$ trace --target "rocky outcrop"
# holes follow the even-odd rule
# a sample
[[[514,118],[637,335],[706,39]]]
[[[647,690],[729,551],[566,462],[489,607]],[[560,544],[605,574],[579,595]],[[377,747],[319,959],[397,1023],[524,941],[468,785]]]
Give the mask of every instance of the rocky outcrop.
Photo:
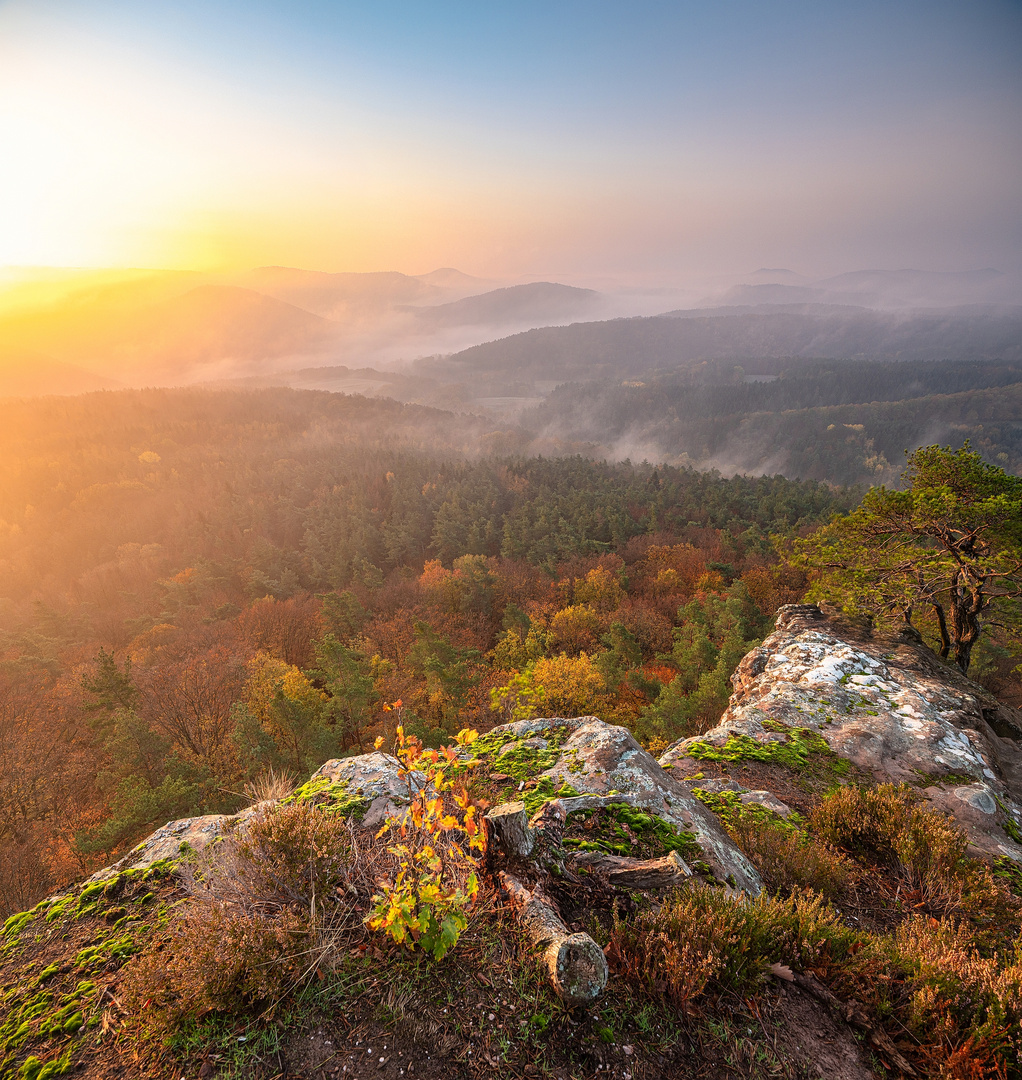
[[[754,895],[763,887],[758,873],[721,828],[717,819],[649,754],[638,743],[626,728],[605,723],[593,716],[581,718],[525,721],[505,726],[507,730],[523,736],[535,733],[553,724],[569,726],[572,733],[560,748],[560,755],[554,764],[539,774],[538,780],[549,779],[556,788],[567,785],[579,795],[601,796],[610,801],[624,801],[648,811],[679,831],[692,833],[716,879]]]
[[[560,796],[568,812],[600,803],[633,805],[657,817],[681,834],[690,835],[701,851],[703,864],[718,881],[754,895],[761,890],[761,879],[747,858],[736,848],[713,815],[639,745],[626,728],[607,724],[591,716],[578,718],[544,718],[503,725],[487,733],[472,750],[493,770],[509,767],[501,762],[537,762],[534,770],[526,768],[519,786],[532,795],[533,810]],[[300,797],[342,799],[360,807],[363,827],[376,830],[387,814],[399,813],[408,800],[408,787],[396,758],[379,752],[327,761],[296,795]],[[176,821],[161,827],[112,867],[99,872],[97,879],[131,868],[142,868],[160,860],[178,858],[183,852],[200,850],[225,834],[240,827],[268,804],[259,804],[232,816],[212,815]],[[413,787],[423,782],[420,774],[413,774]]]
[[[115,863],[96,872],[84,881],[85,885],[115,877],[125,871],[143,870],[157,863],[179,859],[185,854],[201,851],[218,839],[240,827],[272,803],[263,802],[252,805],[233,815],[206,815],[173,821],[163,825]]]
[[[955,817],[978,852],[1022,861],[1022,754],[1017,740],[1022,734],[1022,718],[934,655],[911,628],[889,637],[837,617],[829,617],[814,605],[790,605],[779,610],[774,633],[743,659],[733,677],[734,693],[720,723],[702,736],[677,741],[658,759],[679,781],[699,774],[707,760],[740,760],[742,756],[770,760],[772,750],[796,746],[818,746],[879,782],[909,783],[920,791],[927,803]]]

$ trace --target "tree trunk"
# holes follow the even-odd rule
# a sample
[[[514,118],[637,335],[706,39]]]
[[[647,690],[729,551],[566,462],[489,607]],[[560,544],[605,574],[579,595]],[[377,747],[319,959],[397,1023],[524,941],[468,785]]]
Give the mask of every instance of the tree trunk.
[[[487,819],[493,830],[492,842],[505,854],[510,858],[525,859],[532,853],[534,844],[533,833],[529,826],[525,804],[521,802],[514,802],[499,805],[487,814]]]
[[[641,860],[595,852],[582,852],[572,857],[572,865],[605,874],[610,885],[617,888],[656,891],[677,887],[692,875],[692,871],[675,851],[659,859]]]
[[[591,1004],[604,989],[608,976],[608,967],[602,949],[588,934],[571,932],[562,921],[552,902],[538,885],[530,889],[503,870],[499,877],[531,942],[541,954],[542,961],[555,992],[570,1008]]]
[[[939,630],[941,638],[941,647],[939,653],[942,659],[947,659],[950,653],[951,645],[951,640],[949,635],[946,617],[943,607],[939,604],[933,602],[932,606],[938,621]]]

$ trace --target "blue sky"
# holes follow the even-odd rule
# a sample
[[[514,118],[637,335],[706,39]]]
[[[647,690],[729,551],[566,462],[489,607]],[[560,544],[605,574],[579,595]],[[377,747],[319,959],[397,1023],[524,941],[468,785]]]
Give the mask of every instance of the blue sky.
[[[417,272],[452,263],[482,274],[613,274],[640,279],[786,265],[810,275],[868,266],[1021,268],[1022,5],[1016,2],[758,3],[278,3],[174,0],[8,0],[0,5],[0,139],[16,162],[0,181],[0,263],[38,262],[175,265],[285,262],[328,269],[401,269]]]

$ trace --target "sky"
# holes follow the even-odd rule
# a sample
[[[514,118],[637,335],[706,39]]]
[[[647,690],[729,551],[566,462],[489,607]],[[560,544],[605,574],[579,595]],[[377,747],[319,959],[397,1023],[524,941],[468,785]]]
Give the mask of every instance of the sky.
[[[324,270],[423,273],[444,265],[490,278],[536,277],[649,284],[781,266],[813,278],[859,268],[1022,271],[1022,18],[1021,0],[746,0],[449,2],[312,0],[0,0],[0,266],[139,266],[212,270],[274,264]]]

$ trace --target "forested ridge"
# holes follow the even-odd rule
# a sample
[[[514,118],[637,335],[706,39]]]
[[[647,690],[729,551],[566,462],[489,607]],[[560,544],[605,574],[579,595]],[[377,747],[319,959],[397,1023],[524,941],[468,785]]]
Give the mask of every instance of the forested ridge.
[[[468,721],[485,727],[534,699],[566,714],[597,709],[654,739],[674,734],[721,709],[731,668],[780,602],[797,597],[802,578],[778,569],[771,536],[802,533],[854,504],[858,494],[777,477],[727,478],[669,467],[478,454],[478,445],[499,442],[477,419],[384,401],[310,392],[159,390],[9,402],[3,406],[0,566],[3,665],[0,709],[0,838],[10,853],[0,881],[2,906],[13,909],[98,863],[167,818],[237,806],[245,783],[272,766],[300,776],[333,754],[356,750],[394,716],[383,707],[396,701],[407,728],[434,743]]]

